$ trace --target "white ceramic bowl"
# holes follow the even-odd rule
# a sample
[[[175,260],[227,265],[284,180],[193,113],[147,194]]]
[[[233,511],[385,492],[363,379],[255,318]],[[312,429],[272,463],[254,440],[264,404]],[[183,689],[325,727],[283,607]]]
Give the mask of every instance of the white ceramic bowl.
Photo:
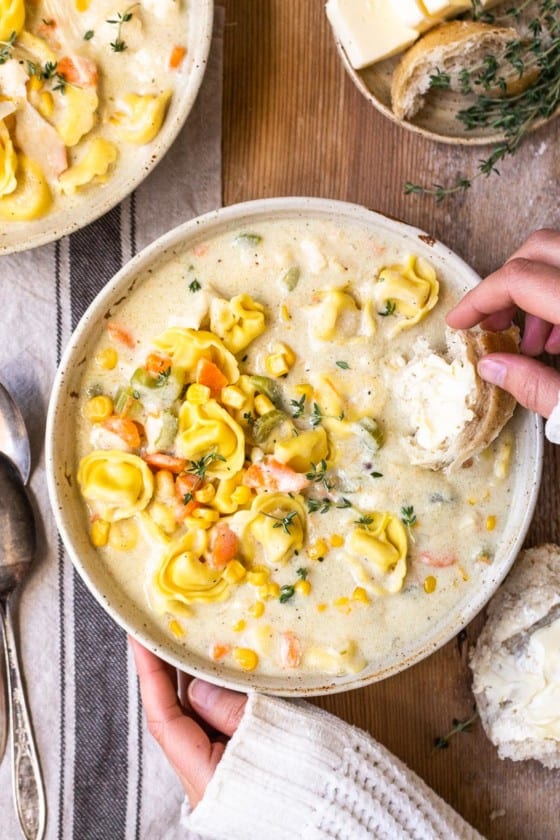
[[[59,529],[72,561],[92,593],[115,620],[133,636],[177,667],[220,684],[243,690],[250,688],[285,696],[325,694],[356,688],[391,675],[414,664],[447,642],[471,620],[490,598],[509,569],[522,545],[536,502],[542,462],[542,431],[540,421],[534,414],[518,409],[515,420],[516,448],[513,491],[502,538],[494,559],[477,591],[470,590],[451,611],[414,642],[400,650],[383,669],[369,667],[359,673],[342,677],[294,674],[274,676],[240,672],[189,653],[185,646],[163,632],[142,605],[133,602],[119,587],[104,567],[89,540],[86,514],[76,483],[75,425],[76,395],[80,388],[82,360],[90,354],[102,331],[107,311],[118,312],[119,304],[134,288],[140,275],[186,245],[190,246],[231,229],[250,229],[265,217],[328,218],[343,222],[366,224],[371,230],[402,238],[403,247],[429,258],[433,265],[450,269],[466,288],[475,285],[479,278],[457,255],[422,231],[355,205],[317,198],[280,198],[254,201],[215,211],[176,228],[142,251],[110,281],[85,313],[67,347],[54,383],[47,423],[47,466],[50,497]]]
[[[213,21],[213,0],[188,0],[188,15],[187,52],[181,66],[177,71],[177,88],[172,98],[161,130],[153,141],[143,146],[130,147],[126,156],[121,158],[107,182],[91,189],[66,198],[65,202],[39,219],[27,222],[0,222],[0,255],[34,248],[56,240],[85,226],[108,212],[136,188],[164,156],[184,124],[195,102],[205,71],[211,42]]]

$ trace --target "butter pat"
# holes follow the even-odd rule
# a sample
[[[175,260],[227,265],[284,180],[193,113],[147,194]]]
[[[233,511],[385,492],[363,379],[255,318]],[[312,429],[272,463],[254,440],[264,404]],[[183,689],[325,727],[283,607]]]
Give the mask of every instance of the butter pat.
[[[423,0],[427,14],[437,19],[433,22],[439,22],[451,17],[453,17],[472,8],[471,0]]]
[[[400,16],[386,0],[327,0],[326,12],[334,32],[344,49],[352,66],[357,70],[401,52],[413,43],[418,37],[419,33],[417,29],[405,24]]]

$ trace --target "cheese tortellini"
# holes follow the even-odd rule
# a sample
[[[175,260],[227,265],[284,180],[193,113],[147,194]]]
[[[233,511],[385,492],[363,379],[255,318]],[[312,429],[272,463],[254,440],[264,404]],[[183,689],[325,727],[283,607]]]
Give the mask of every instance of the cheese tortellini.
[[[17,161],[17,156],[9,133],[5,125],[4,121],[0,121],[0,196],[4,196],[10,194],[16,189],[17,183],[16,177]]]
[[[146,508],[153,494],[153,476],[145,461],[135,455],[119,450],[97,450],[81,459],[78,471],[78,480],[82,494],[101,518],[108,522],[113,522],[133,516]]]
[[[87,134],[91,131],[96,122],[96,114],[99,103],[97,92],[94,86],[79,87],[67,85],[64,96],[57,101],[61,107],[54,113],[52,121],[66,147],[73,147]],[[115,146],[103,138],[95,138],[90,145],[100,140],[108,146]]]
[[[0,197],[0,221],[27,221],[38,218],[48,210],[52,203],[52,194],[42,169],[39,164],[23,155],[19,155],[16,173],[17,186],[13,191]]]
[[[24,0],[0,0],[0,41],[8,42],[14,32],[17,36],[24,27],[25,21],[25,5]]]
[[[159,603],[160,611],[181,612],[183,606],[199,603],[221,602],[229,597],[229,586],[222,576],[222,572],[210,567],[204,560],[203,556],[208,547],[208,535],[204,530],[191,529],[179,539],[171,543],[162,558],[153,579],[156,603]]]
[[[214,400],[210,399],[203,405],[192,404],[187,401],[182,405],[179,416],[179,430],[177,440],[177,448],[183,456],[191,461],[195,461],[213,454],[206,472],[210,477],[223,479],[232,477],[241,470],[245,457],[245,438],[241,428],[229,413]]]
[[[328,441],[325,429],[321,426],[314,429],[302,431],[297,435],[276,442],[274,449],[274,456],[276,460],[287,465],[297,472],[304,473],[312,469],[312,464],[317,464],[328,458]]]
[[[367,524],[359,525],[353,529],[346,541],[347,556],[355,581],[373,594],[378,595],[394,594],[402,588],[406,571],[406,560],[408,544],[405,526],[398,517],[388,512],[375,512],[364,518],[371,521]]]
[[[344,342],[358,333],[362,316],[355,299],[344,289],[330,288],[320,292],[317,296],[317,302],[311,307],[311,331],[316,338],[322,341]]]
[[[166,113],[171,94],[170,89],[158,94],[142,94],[130,93],[125,95],[122,99],[124,110],[113,115],[112,119],[117,135],[124,141],[138,145],[149,143],[154,139],[160,130]]]
[[[264,307],[253,299],[247,294],[241,294],[234,297],[230,301],[220,298],[213,298],[210,309],[210,322],[211,330],[220,337],[227,349],[234,353],[238,353],[244,350],[251,342],[265,331],[266,325]]]
[[[256,496],[248,512],[242,512],[234,515],[243,521],[242,536],[245,556],[252,562],[259,562],[263,559],[269,566],[282,565],[293,555],[294,551],[301,551],[305,534],[306,510],[301,496],[275,492]]]
[[[235,358],[216,335],[209,331],[178,327],[171,327],[154,341],[154,346],[163,351],[172,359],[174,364],[184,369],[186,373],[187,381],[191,382],[195,381],[198,362],[203,359],[213,362],[222,372],[230,384],[237,382],[239,375],[239,368]]]
[[[426,259],[410,255],[404,264],[388,266],[380,271],[374,291],[375,298],[379,306],[384,307],[380,314],[387,316],[396,315],[400,316],[391,330],[392,336],[415,325],[426,316],[438,301],[439,285],[435,270]]]
[[[83,158],[60,175],[59,182],[62,192],[66,194],[72,194],[78,189],[94,181],[101,180],[106,174],[119,155],[116,146],[103,138],[99,137],[93,139],[88,146]]]

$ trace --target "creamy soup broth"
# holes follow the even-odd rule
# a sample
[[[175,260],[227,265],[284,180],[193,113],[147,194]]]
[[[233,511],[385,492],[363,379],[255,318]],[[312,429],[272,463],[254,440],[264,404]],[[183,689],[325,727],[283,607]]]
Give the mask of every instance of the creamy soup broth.
[[[234,667],[275,675],[292,669],[342,675],[382,664],[415,641],[476,590],[491,564],[505,521],[512,486],[508,466],[514,442],[509,426],[485,452],[451,474],[411,465],[402,440],[411,433],[411,417],[392,385],[422,336],[436,353],[445,352],[444,315],[465,290],[456,286],[452,273],[417,256],[407,242],[372,232],[361,225],[318,219],[285,218],[255,223],[196,244],[168,258],[143,277],[106,323],[82,381],[77,439],[80,484],[86,499],[85,515],[100,561],[123,590],[189,651]],[[230,380],[221,390],[200,389],[201,363],[185,365],[185,347],[200,339],[200,329],[229,350],[240,371],[231,373],[220,349],[199,351]],[[150,465],[154,488],[138,487],[123,502],[103,484],[120,481],[119,451]],[[242,441],[224,443],[208,419],[209,402],[234,419]],[[406,304],[384,296],[382,276],[388,266]],[[118,412],[134,421],[140,437],[131,444],[118,421]],[[146,363],[150,353],[164,359],[162,371],[156,366],[146,387]],[[180,397],[165,393],[180,366]],[[162,452],[177,460],[182,473],[167,471]],[[116,473],[104,463],[107,450],[115,460]],[[225,481],[238,477],[225,494]],[[123,403],[123,388],[133,403]]]

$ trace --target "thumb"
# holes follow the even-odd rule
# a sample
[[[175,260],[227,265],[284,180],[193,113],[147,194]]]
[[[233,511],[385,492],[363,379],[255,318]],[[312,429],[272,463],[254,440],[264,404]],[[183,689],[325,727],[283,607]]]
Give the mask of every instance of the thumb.
[[[545,417],[549,416],[556,405],[560,394],[560,373],[542,363],[526,357],[502,353],[494,353],[484,357],[478,362],[478,372],[481,378],[502,388],[512,394],[519,403]]]
[[[199,679],[194,679],[188,686],[188,697],[194,711],[215,729],[229,736],[235,732],[242,718],[247,700],[246,695],[208,683]]]

